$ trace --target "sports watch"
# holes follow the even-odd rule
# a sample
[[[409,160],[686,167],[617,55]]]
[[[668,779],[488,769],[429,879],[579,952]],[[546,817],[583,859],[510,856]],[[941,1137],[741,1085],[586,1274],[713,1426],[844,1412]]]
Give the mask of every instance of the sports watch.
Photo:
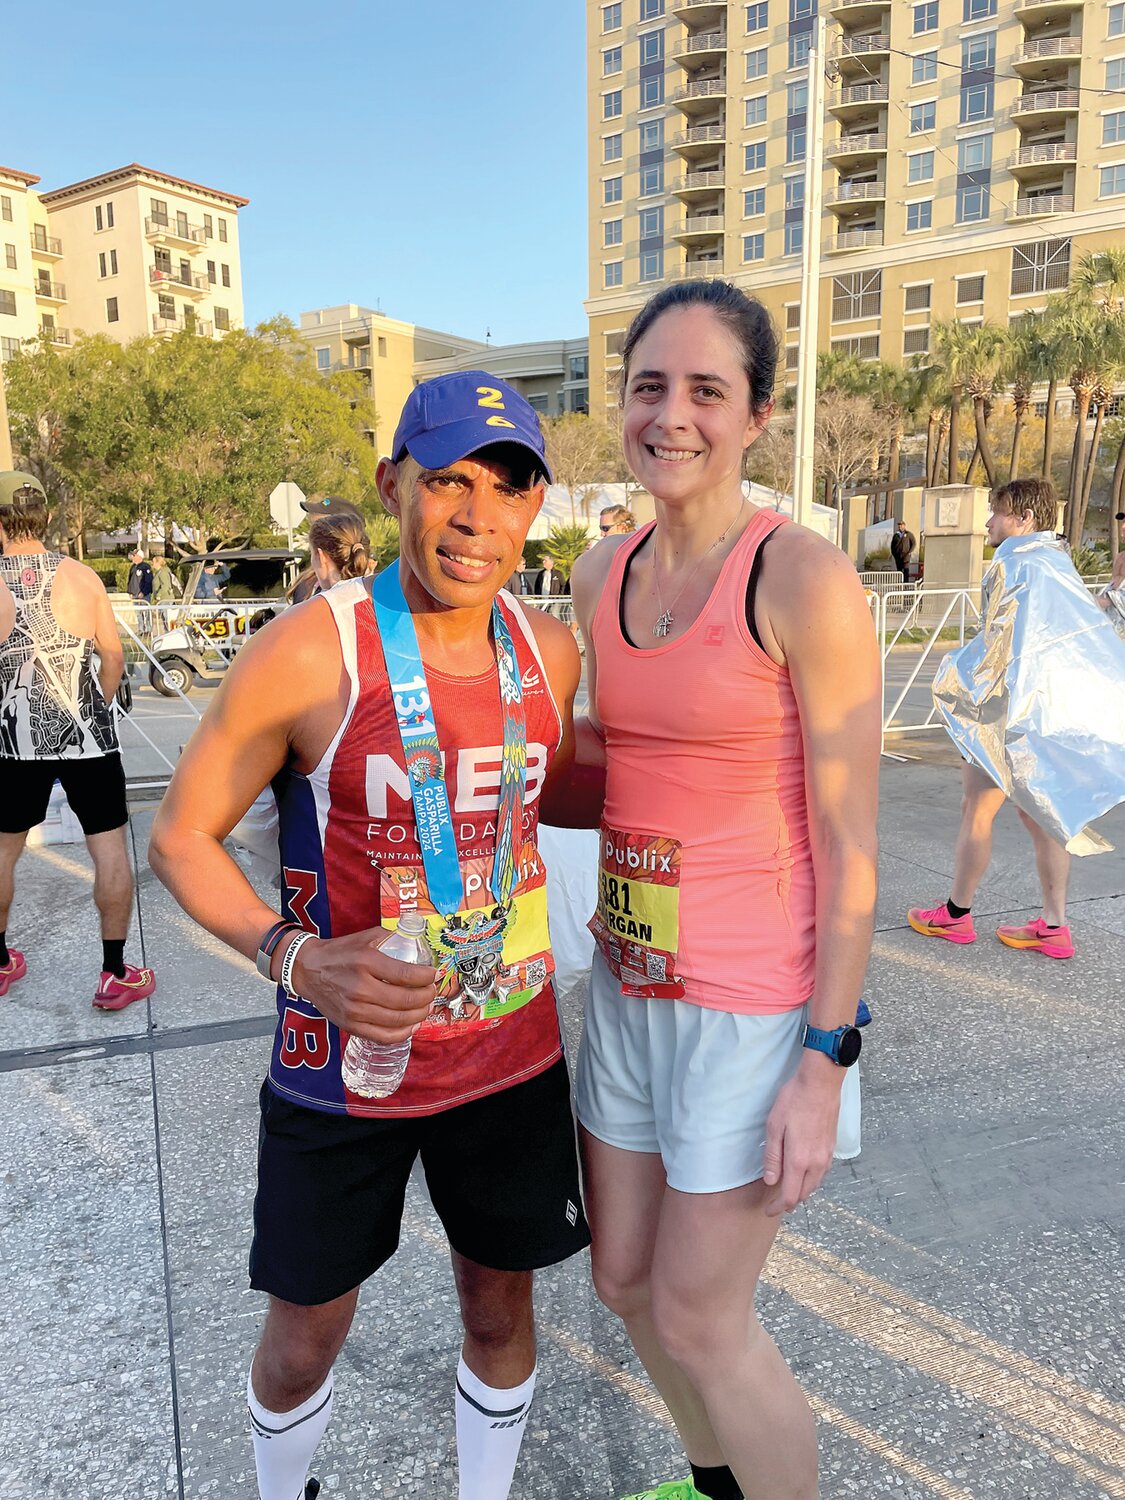
[[[862,1047],[862,1035],[854,1025],[843,1025],[833,1030],[822,1030],[806,1024],[802,1042],[804,1047],[824,1053],[837,1065],[846,1068],[851,1066],[858,1060]]]

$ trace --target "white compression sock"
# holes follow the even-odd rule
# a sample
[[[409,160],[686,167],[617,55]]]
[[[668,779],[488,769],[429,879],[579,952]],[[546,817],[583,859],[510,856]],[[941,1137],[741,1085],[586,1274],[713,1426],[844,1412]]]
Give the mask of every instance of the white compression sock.
[[[534,1391],[536,1373],[534,1369],[526,1381],[514,1389],[500,1390],[489,1387],[476,1376],[461,1357],[457,1370],[455,1403],[459,1483],[459,1500],[507,1500]]]
[[[275,1413],[262,1406],[253,1391],[252,1376],[248,1377],[247,1400],[250,1415],[260,1500],[304,1500],[307,1472],[315,1450],[328,1426],[332,1410],[333,1380],[331,1372],[322,1387],[304,1402],[289,1412]]]

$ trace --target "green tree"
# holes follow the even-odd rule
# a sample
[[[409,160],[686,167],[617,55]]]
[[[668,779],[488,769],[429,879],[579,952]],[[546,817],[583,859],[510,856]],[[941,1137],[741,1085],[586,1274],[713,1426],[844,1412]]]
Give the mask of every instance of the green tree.
[[[569,580],[576,560],[588,549],[590,538],[585,524],[560,525],[556,523],[549,533],[543,550],[551,555],[562,574]]]
[[[576,499],[580,502],[583,517],[589,520],[589,498],[593,487],[607,480],[616,472],[620,450],[616,435],[608,423],[584,413],[568,412],[554,418],[540,417],[548,459],[555,483],[565,486],[570,495],[572,520],[577,521]]]

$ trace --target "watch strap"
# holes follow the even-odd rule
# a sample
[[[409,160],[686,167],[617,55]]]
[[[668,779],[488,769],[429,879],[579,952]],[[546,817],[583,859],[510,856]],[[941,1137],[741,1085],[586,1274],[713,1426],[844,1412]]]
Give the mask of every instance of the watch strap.
[[[277,948],[287,933],[301,931],[299,924],[286,919],[279,919],[265,933],[259,943],[255,961],[257,972],[266,980],[272,982],[271,965],[273,956]]]

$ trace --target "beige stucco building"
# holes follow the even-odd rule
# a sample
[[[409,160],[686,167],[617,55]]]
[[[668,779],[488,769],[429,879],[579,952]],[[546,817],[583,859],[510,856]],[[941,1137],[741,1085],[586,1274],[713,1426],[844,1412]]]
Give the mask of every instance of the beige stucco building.
[[[0,355],[7,357],[22,340],[45,335],[58,345],[69,345],[76,331],[107,334],[122,343],[139,336],[190,330],[214,338],[244,323],[237,215],[249,200],[135,164],[44,193],[37,190],[38,176],[0,167]]]
[[[378,419],[374,442],[381,454],[389,451],[397,418],[410,390],[420,381],[449,371],[482,368],[502,378],[519,390],[536,410],[548,416],[588,409],[587,339],[554,340],[499,346],[421,327],[351,303],[300,313],[299,334],[311,345],[318,368],[326,374],[342,371],[360,371],[368,393],[375,402]]]
[[[928,350],[933,322],[954,318],[1005,323],[1067,285],[1071,267],[1086,252],[1125,239],[1125,4],[1101,0],[823,0],[832,82],[827,86],[820,344],[894,362]],[[686,276],[723,275],[762,297],[786,340],[786,367],[795,369],[807,127],[806,58],[819,0],[588,0],[589,310],[591,407],[616,397],[620,343],[631,317],[655,288]]]

